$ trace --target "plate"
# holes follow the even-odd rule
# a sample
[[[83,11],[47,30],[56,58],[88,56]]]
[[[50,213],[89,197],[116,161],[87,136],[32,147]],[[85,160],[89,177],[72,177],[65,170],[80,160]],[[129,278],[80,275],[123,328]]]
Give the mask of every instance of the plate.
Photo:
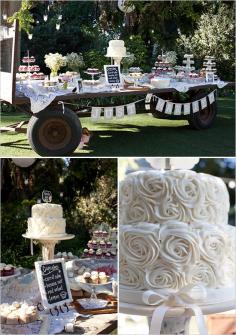
[[[77,300],[84,309],[101,309],[107,306],[108,302],[108,301],[101,299],[95,299],[86,298],[82,299],[77,299]]]

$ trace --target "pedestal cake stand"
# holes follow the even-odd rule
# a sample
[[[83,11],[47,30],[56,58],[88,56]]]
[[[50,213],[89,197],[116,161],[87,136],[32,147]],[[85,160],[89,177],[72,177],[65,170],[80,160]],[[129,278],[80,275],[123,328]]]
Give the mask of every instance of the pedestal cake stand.
[[[188,309],[180,307],[176,307],[170,309],[166,312],[165,317],[162,323],[161,334],[176,335],[191,335],[189,332],[189,325],[191,318],[194,314]],[[150,327],[151,318],[157,306],[151,306],[139,305],[121,302],[119,302],[119,312],[130,315],[137,315],[144,316],[148,317],[149,323]],[[236,300],[233,299],[228,301],[220,302],[213,304],[198,305],[201,309],[203,315],[213,314],[220,313],[232,310],[236,308]]]
[[[75,235],[71,234],[62,234],[43,236],[35,236],[27,234],[26,234],[21,235],[25,238],[31,239],[33,242],[33,243],[37,244],[40,243],[42,247],[42,257],[44,261],[50,260],[54,259],[54,253],[55,245],[61,241],[63,240],[67,240],[71,239],[75,237]]]

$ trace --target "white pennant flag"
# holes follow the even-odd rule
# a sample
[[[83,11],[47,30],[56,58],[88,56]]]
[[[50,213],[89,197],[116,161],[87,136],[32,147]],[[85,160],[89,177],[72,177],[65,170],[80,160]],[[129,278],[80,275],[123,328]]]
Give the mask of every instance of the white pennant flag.
[[[167,102],[165,112],[167,114],[172,114],[173,106],[174,104],[171,102]]]
[[[153,94],[150,94],[150,93],[146,95],[145,102],[145,108],[146,110],[150,110],[150,104]]]
[[[153,94],[149,94],[151,93],[147,94],[145,99],[145,103],[148,103],[146,104],[150,103],[152,98]]]
[[[110,119],[114,118],[113,117],[113,107],[105,107],[104,110],[104,118],[109,120]]]
[[[211,104],[215,101],[215,98],[214,91],[212,92],[208,95],[210,105]]]
[[[184,115],[186,115],[190,114],[190,105],[192,104],[188,103],[185,103],[184,106]]]
[[[162,112],[165,104],[165,100],[164,100],[160,98],[158,98],[158,101],[156,106],[156,110],[160,111],[161,112]]]
[[[207,100],[205,96],[204,98],[203,98],[199,101],[201,101],[201,109],[205,109],[207,106]]]
[[[199,111],[199,104],[198,100],[193,102],[192,103],[193,109],[193,113],[195,113]]]
[[[174,115],[181,115],[182,104],[178,103],[175,104]]]
[[[101,115],[101,107],[92,107],[91,115],[91,119],[94,121],[96,121],[100,119]]]
[[[116,109],[116,118],[118,118],[119,119],[124,117],[124,106],[117,106]]]
[[[136,113],[136,108],[135,103],[131,103],[133,104],[128,104],[127,107],[127,114],[130,115],[135,115]]]

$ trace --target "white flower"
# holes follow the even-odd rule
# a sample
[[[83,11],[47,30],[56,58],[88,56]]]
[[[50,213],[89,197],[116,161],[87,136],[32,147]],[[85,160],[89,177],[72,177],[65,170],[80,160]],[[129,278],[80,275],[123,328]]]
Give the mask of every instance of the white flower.
[[[213,266],[202,260],[201,260],[197,263],[188,269],[190,270],[186,272],[186,277],[188,285],[189,284],[202,284],[207,287],[217,288],[217,272],[215,268]]]
[[[45,63],[47,67],[51,69],[51,71],[56,72],[62,67],[66,65],[67,62],[66,57],[65,57],[58,53],[53,54],[51,53],[47,54],[49,55],[45,55]]]
[[[131,264],[135,266],[141,266],[144,268],[153,265],[156,261],[159,255],[160,246],[158,239],[158,235],[156,232],[158,227],[155,224],[153,231],[151,228],[149,223],[148,226],[148,230],[145,222],[142,226],[134,227],[132,225],[128,226],[124,226],[120,227],[120,248],[128,264]]]
[[[76,70],[81,68],[84,67],[85,63],[84,62],[83,55],[81,53],[79,54],[73,52],[71,53],[66,55],[67,63],[68,67],[73,70]]]
[[[227,247],[227,245],[224,232],[211,225],[202,225],[202,229],[199,230],[199,232],[200,244],[199,242],[201,257],[208,262],[215,264],[221,262],[224,258]]]
[[[160,262],[159,264],[158,264],[154,267],[148,270],[146,270],[146,274],[145,279],[146,283],[145,287],[153,289],[164,289],[166,288],[178,290],[185,285],[184,273],[183,273],[179,270],[175,269],[175,268]]]
[[[119,269],[119,283],[122,285],[130,287],[136,289],[142,289],[144,288],[143,283],[144,285],[144,273],[140,268],[132,266],[133,265],[127,264],[122,264],[122,265]]]
[[[164,178],[166,177],[161,172],[159,173],[155,171],[149,171],[149,173],[141,173],[137,175],[136,184],[136,190],[138,194],[146,200],[149,200],[146,198],[149,198],[154,201],[154,204],[160,203],[160,202],[169,197],[172,191],[172,187],[171,183],[168,183],[168,178]]]
[[[123,208],[121,208],[121,217],[123,222],[128,224],[132,223],[143,222],[150,222],[154,221],[152,219],[154,215],[153,205],[149,203],[137,198],[137,199],[133,201],[128,205],[123,206]]]
[[[196,263],[200,258],[197,236],[188,225],[182,222],[176,221],[170,221],[161,226],[159,234],[160,236],[160,243],[161,247],[160,252],[160,256],[163,261],[170,263],[174,266],[184,266]]]

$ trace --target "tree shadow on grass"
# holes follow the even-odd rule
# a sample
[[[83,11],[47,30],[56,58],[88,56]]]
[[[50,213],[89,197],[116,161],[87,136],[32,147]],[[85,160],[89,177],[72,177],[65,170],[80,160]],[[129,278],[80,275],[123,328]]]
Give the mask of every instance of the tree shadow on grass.
[[[212,128],[199,131],[192,129],[187,125],[183,126],[142,126],[127,124],[123,125],[114,123],[105,125],[106,129],[102,130],[97,130],[93,132],[93,136],[87,148],[90,154],[83,154],[83,150],[80,152],[74,152],[73,157],[87,155],[116,157],[129,156],[213,156],[230,156],[234,155],[234,134],[233,130],[229,132],[227,127],[221,135],[221,128],[230,120],[221,118],[223,119],[215,123]]]
[[[1,142],[1,147],[6,147],[20,149],[32,151],[32,149],[28,143],[22,143],[20,142],[25,142],[26,139],[19,139],[21,140],[17,140],[9,142]]]

